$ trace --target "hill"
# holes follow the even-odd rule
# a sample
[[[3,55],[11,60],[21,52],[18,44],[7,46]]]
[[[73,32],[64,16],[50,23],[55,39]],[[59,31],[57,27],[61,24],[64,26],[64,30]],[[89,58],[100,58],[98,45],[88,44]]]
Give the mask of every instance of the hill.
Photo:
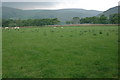
[[[66,9],[52,10],[22,10],[8,7],[3,6],[5,7],[2,7],[3,12],[2,10],[3,17],[2,15],[3,19],[9,19],[10,18],[17,19],[21,18],[19,19],[32,19],[47,18],[57,18],[62,21],[66,21],[72,19],[74,17],[81,17],[79,18],[90,17],[95,16],[103,12],[101,11],[92,10],[78,9],[73,9],[75,8],[71,9]]]
[[[2,18],[4,19],[13,18],[14,19],[21,18],[22,15],[24,15],[24,11],[19,9],[12,8],[8,7],[2,7]]]
[[[117,9],[120,9],[120,6],[116,6],[116,7],[111,8],[98,15],[98,16],[103,15],[107,16],[107,17],[112,14],[118,13],[119,10]]]

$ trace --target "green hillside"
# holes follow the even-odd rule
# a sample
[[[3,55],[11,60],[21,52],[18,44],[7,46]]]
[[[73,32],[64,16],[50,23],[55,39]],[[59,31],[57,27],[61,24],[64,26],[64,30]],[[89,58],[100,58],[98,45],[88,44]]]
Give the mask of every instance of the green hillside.
[[[12,19],[22,18],[20,17],[24,15],[24,11],[19,9],[12,8],[8,7],[2,7],[2,17],[3,19],[14,18]]]
[[[120,9],[120,6],[116,6],[116,7],[111,8],[98,15],[98,16],[103,15],[108,16],[112,14],[118,13],[118,9]]]
[[[11,18],[16,19],[20,18],[21,19],[26,19],[33,18],[31,19],[46,18],[57,18],[61,20],[62,21],[66,21],[72,19],[74,17],[79,17],[83,18],[86,17],[90,17],[95,16],[103,12],[99,11],[91,10],[77,9],[67,9],[53,10],[23,10],[12,8],[7,7],[3,7],[3,13],[2,11],[3,15],[3,18],[6,19]]]

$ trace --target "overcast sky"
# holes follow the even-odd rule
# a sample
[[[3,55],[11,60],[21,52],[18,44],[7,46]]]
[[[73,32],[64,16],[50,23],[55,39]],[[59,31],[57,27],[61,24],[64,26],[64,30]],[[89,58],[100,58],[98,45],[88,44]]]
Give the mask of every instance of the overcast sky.
[[[118,6],[118,4],[119,0],[2,0],[3,4],[2,2],[3,6],[5,6],[12,7],[26,10],[27,9],[57,9],[72,8],[80,8],[90,10],[95,10],[104,11],[112,7]]]

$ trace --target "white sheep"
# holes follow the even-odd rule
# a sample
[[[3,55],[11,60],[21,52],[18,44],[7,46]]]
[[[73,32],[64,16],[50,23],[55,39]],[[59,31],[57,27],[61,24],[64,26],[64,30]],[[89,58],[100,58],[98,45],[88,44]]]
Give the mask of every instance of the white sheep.
[[[14,27],[15,30],[19,30],[19,27]]]
[[[58,27],[53,27],[56,28]]]
[[[63,28],[62,26],[61,28]]]
[[[9,29],[9,27],[5,27],[5,29]]]

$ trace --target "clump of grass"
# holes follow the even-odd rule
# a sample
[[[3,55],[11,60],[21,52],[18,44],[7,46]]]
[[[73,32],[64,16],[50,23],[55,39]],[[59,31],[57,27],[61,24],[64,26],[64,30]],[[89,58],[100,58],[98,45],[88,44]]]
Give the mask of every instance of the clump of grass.
[[[87,77],[84,73],[78,74],[80,73],[75,73],[70,75],[72,76],[70,77],[75,78],[87,78]]]
[[[92,32],[95,32],[95,30],[92,30]]]
[[[98,34],[95,33],[92,35],[96,36]]]
[[[109,33],[106,33],[107,36],[109,36]]]
[[[47,36],[47,34],[48,33],[44,32],[44,36]]]
[[[53,30],[49,31],[52,32],[56,32]]]
[[[87,30],[90,32],[91,32],[91,30]]]
[[[36,30],[36,32],[39,32],[39,30]]]
[[[120,40],[117,41],[120,42]]]
[[[60,37],[64,37],[62,34]]]
[[[100,65],[100,61],[97,60],[92,64],[96,65]]]
[[[82,35],[83,35],[83,31],[82,33],[79,34]]]
[[[115,34],[118,35],[118,33]]]
[[[83,31],[86,33],[88,31]]]
[[[100,30],[99,34],[103,34]]]
[[[23,69],[22,65],[19,69]]]
[[[24,33],[26,31],[21,31],[21,33]]]
[[[70,37],[73,37],[73,35],[70,35]]]
[[[101,72],[108,72],[109,71],[109,67],[100,65],[100,66],[97,67],[97,70]]]
[[[112,32],[115,32],[115,30],[112,30]]]

